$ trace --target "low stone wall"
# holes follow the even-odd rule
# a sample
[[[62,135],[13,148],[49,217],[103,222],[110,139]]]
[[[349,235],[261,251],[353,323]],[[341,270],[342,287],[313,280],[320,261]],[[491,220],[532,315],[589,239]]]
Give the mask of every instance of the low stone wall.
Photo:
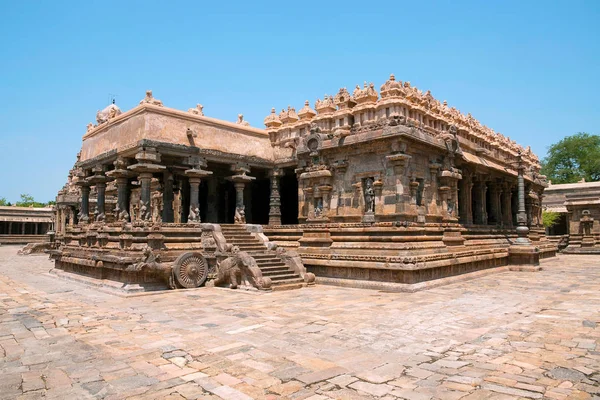
[[[48,236],[44,234],[42,235],[12,235],[0,234],[0,244],[21,244],[36,243],[40,243],[49,241]]]

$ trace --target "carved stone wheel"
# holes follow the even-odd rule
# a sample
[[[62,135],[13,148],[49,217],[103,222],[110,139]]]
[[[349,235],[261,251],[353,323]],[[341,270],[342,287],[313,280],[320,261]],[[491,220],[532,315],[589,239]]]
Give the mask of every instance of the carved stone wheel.
[[[178,284],[185,288],[195,288],[201,286],[206,281],[208,274],[208,264],[205,258],[199,252],[189,252],[181,255],[175,261],[173,268],[173,273]]]

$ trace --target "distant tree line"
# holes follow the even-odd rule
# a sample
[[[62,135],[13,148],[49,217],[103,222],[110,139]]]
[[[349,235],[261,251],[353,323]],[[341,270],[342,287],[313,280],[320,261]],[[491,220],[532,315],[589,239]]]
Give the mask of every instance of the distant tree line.
[[[20,200],[14,203],[15,206],[22,207],[35,207],[37,208],[48,207],[55,204],[55,201],[49,201],[45,203],[41,202],[35,201],[34,197],[28,194],[20,194]],[[13,204],[4,197],[0,197],[0,206],[12,206]]]

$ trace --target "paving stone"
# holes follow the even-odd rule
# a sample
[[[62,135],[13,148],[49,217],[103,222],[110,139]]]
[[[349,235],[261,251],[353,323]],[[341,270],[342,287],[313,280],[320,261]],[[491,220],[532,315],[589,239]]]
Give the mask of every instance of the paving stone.
[[[548,374],[551,378],[560,380],[579,381],[585,379],[585,375],[582,373],[576,370],[560,367],[556,367],[549,371]]]
[[[311,384],[315,382],[323,381],[342,374],[346,373],[347,371],[346,369],[339,367],[329,368],[324,370],[312,372],[298,376],[297,379],[307,384]]]
[[[358,381],[348,386],[349,387],[371,395],[378,396],[383,396],[391,392],[393,388],[391,386],[384,384],[374,384],[367,382]]]
[[[230,387],[226,386],[220,386],[210,390],[213,393],[225,400],[252,400],[252,398],[241,392]]]
[[[510,388],[493,384],[484,383],[481,388],[493,391],[510,395],[536,399],[543,398],[543,395],[539,393],[524,390],[520,389]]]

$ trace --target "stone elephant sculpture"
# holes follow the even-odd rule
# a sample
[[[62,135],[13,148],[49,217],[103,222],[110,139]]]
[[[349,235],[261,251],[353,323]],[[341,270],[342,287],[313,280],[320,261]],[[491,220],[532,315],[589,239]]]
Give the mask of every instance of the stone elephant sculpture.
[[[214,282],[215,286],[222,286],[229,285],[230,288],[235,289],[243,282],[247,282],[254,287],[260,290],[269,290],[271,287],[271,279],[267,277],[263,277],[261,271],[258,267],[253,257],[246,252],[238,251],[234,250],[234,254],[219,263],[218,266],[217,277]]]

